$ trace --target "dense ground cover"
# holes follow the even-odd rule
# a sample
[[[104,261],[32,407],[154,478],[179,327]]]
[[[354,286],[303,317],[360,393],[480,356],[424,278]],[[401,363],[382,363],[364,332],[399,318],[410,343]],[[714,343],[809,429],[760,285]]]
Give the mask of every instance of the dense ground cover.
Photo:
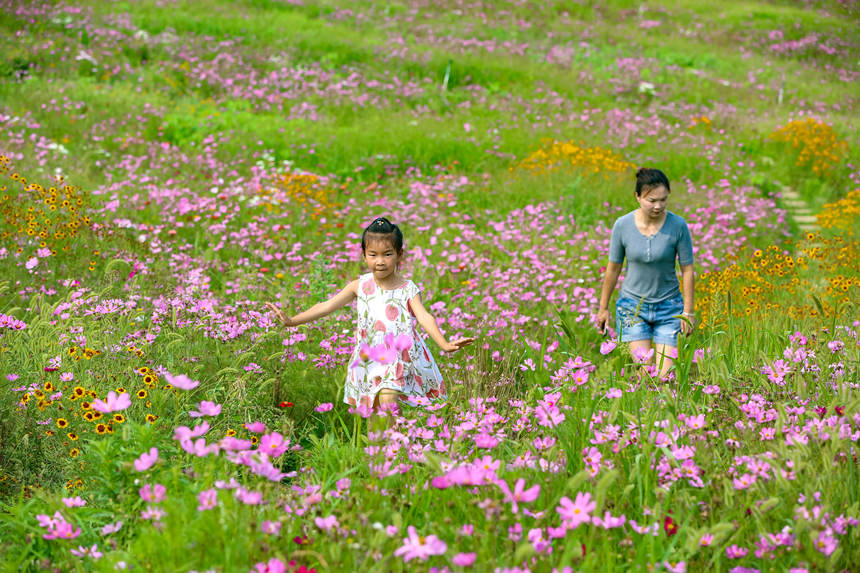
[[[858,192],[856,7],[844,2],[677,3],[509,2],[24,2],[0,0],[0,155],[0,561],[10,570],[282,571],[506,570],[840,571],[860,561],[858,472]],[[416,280],[448,336],[477,335],[475,350],[438,358],[451,387],[447,402],[407,406],[387,423],[340,404],[354,319],[348,311],[301,329],[279,329],[262,304],[272,300],[293,311],[328,296],[359,273],[357,233],[378,214],[402,224],[407,242],[406,274]],[[631,209],[632,172],[639,165],[660,165],[672,179],[671,209],[685,217],[694,236],[701,328],[681,346],[673,383],[636,379],[633,360],[591,326],[613,218]],[[779,198],[783,186],[795,187],[820,212],[821,233],[800,236]]]

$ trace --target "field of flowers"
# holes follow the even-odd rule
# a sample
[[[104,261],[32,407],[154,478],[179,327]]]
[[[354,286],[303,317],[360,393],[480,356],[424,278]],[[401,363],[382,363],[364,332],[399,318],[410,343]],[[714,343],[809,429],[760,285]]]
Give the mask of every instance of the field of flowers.
[[[860,310],[860,177],[857,4],[849,1],[746,2],[518,1],[202,0],[198,1],[0,0],[0,567],[1,571],[505,572],[648,571],[795,572],[856,571],[860,560]],[[434,350],[450,391],[446,401],[414,402],[378,415],[343,405],[343,386],[354,341],[354,318],[349,308],[311,325],[284,330],[264,306],[269,301],[292,313],[326,298],[361,273],[359,236],[366,223],[385,215],[404,228],[407,275],[422,287],[425,303],[449,338],[475,335],[478,343],[452,356]],[[699,326],[681,345],[672,381],[640,377],[635,359],[593,327],[614,218],[633,209],[633,172],[642,165],[662,168],[673,182],[669,208],[687,219],[695,245]],[[794,188],[818,215],[817,232],[800,232],[781,193]]]

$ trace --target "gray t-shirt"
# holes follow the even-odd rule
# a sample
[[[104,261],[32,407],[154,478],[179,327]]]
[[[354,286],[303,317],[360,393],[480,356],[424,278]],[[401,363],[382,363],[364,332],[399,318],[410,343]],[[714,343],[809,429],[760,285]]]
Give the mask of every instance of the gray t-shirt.
[[[684,219],[668,211],[663,226],[654,236],[647,237],[640,232],[636,226],[633,211],[617,219],[613,227],[610,243],[609,258],[611,262],[621,264],[627,258],[627,265],[620,295],[649,303],[655,303],[680,295],[680,289],[675,264],[676,258],[681,266],[693,264],[693,253],[691,235]]]

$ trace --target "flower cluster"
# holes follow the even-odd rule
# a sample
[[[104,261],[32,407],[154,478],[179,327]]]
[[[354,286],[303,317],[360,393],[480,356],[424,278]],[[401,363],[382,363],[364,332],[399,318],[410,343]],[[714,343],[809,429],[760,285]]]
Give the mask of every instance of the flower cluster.
[[[634,169],[634,165],[613,151],[599,146],[591,147],[571,141],[546,141],[543,147],[533,152],[515,167],[533,173],[544,173],[560,169],[571,168],[581,169],[589,173],[606,175],[627,173]]]
[[[774,131],[770,136],[773,140],[786,143],[797,153],[796,167],[810,167],[815,175],[820,176],[828,174],[835,166],[841,162],[848,152],[848,143],[839,137],[835,130],[829,125],[813,118],[808,118],[801,120],[794,120]]]

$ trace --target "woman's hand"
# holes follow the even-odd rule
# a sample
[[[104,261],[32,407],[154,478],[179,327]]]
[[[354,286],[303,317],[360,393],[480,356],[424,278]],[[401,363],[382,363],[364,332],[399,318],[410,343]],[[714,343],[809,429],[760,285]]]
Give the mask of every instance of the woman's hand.
[[[475,338],[471,337],[455,340],[450,342],[441,349],[447,353],[451,353],[455,352],[460,349],[471,344],[475,341]]]
[[[681,333],[688,337],[692,333],[696,325],[696,318],[693,314],[692,316],[687,313],[683,313],[681,317]]]
[[[597,319],[597,328],[602,334],[606,333],[607,326],[610,320],[610,314],[608,309],[598,310]]]
[[[266,307],[274,314],[277,319],[283,326],[287,327],[294,326],[288,315],[284,312],[271,303],[266,303]]]

